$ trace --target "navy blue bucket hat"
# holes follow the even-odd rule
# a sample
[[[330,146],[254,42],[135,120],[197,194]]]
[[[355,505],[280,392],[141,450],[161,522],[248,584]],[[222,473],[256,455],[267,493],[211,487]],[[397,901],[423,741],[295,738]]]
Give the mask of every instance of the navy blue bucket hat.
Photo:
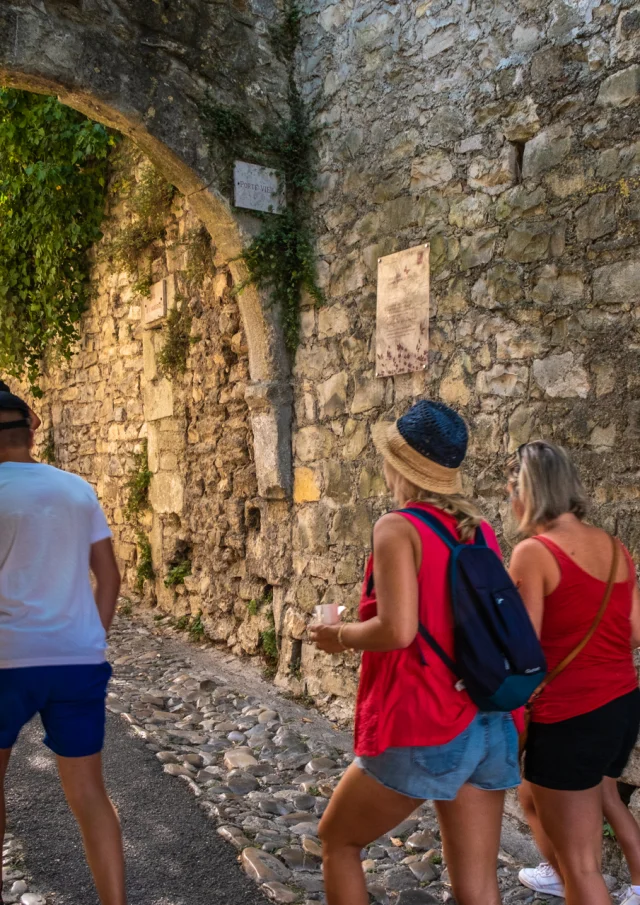
[[[460,415],[443,403],[422,399],[394,423],[385,422],[375,425],[372,430],[373,439],[377,449],[394,469],[415,485],[425,490],[443,494],[458,494],[462,492],[461,466],[466,454],[468,443],[468,429]]]

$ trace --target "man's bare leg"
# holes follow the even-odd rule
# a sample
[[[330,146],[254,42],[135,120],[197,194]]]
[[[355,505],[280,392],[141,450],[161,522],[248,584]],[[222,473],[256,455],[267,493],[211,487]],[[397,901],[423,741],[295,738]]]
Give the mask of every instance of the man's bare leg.
[[[126,905],[124,856],[120,823],[114,807],[107,794],[103,781],[101,755],[97,754],[88,757],[70,758],[57,757],[60,778],[68,803],[79,825],[83,838],[86,855],[102,905]]]

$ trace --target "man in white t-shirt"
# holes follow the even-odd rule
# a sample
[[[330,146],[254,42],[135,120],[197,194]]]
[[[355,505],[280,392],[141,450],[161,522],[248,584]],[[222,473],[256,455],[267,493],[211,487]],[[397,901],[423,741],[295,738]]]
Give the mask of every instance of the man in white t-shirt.
[[[25,402],[7,392],[0,391],[0,843],[5,831],[4,780],[13,746],[23,726],[39,713],[45,730],[45,744],[55,753],[65,794],[82,832],[86,852],[102,905],[125,905],[124,859],[119,821],[104,787],[101,760],[105,726],[105,697],[111,670],[106,660],[106,634],[113,619],[120,583],[109,527],[92,487],[80,477],[34,461],[30,453],[32,438],[31,412]],[[90,582],[90,570],[96,579],[95,596]]]

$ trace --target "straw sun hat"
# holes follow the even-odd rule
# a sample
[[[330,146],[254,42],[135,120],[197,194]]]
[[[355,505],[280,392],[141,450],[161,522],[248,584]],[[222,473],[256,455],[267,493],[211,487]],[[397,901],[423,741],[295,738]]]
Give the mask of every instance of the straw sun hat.
[[[421,400],[394,423],[384,422],[376,424],[372,429],[373,440],[377,449],[393,468],[419,488],[441,494],[458,494],[462,492],[461,466],[466,454],[468,442],[468,431],[464,420],[454,411],[443,403],[426,400]]]

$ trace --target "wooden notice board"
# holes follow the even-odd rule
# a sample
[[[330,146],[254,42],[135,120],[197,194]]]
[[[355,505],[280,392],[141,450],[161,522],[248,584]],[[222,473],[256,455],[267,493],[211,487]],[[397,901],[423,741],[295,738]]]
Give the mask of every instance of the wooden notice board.
[[[427,367],[429,344],[429,245],[422,245],[378,259],[377,319],[376,332],[376,377],[384,377],[421,371]]]

